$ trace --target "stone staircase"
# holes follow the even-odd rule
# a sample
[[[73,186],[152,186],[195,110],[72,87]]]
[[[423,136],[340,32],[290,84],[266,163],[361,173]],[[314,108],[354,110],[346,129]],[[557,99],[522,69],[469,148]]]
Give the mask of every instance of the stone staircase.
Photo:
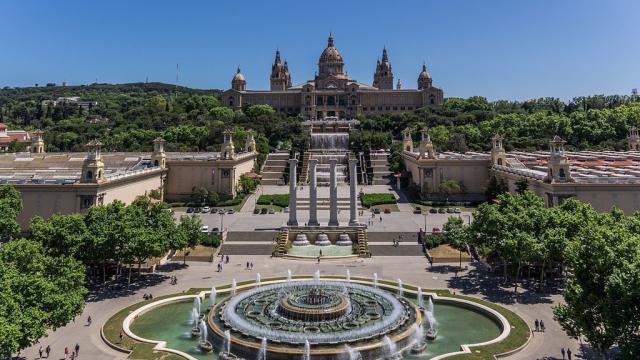
[[[357,246],[358,256],[361,257],[369,257],[369,253],[367,237],[367,233],[363,228],[359,228],[357,231],[356,235],[357,239]]]
[[[287,162],[289,158],[289,152],[277,152],[273,153],[269,153],[266,159],[261,171],[262,176],[261,185],[284,185],[284,181],[283,176],[285,170],[287,166]]]
[[[287,228],[283,228],[279,233],[277,239],[274,254],[274,256],[281,257],[286,255],[287,251],[287,245],[289,237],[289,229]]]
[[[297,198],[297,211],[304,210],[309,210],[310,206],[310,198]],[[325,210],[330,210],[330,203],[329,198],[318,198],[317,211]],[[338,205],[338,209],[341,210],[348,211],[350,208],[350,198],[338,198],[337,201]],[[358,210],[364,209],[360,204],[358,200]]]
[[[393,176],[388,159],[389,153],[385,152],[377,151],[369,154],[371,171],[372,173],[372,179],[371,181],[372,185],[386,185],[393,184]]]
[[[304,184],[308,183],[308,174],[309,166],[310,152],[306,151],[303,156],[300,175],[298,181],[300,184]]]

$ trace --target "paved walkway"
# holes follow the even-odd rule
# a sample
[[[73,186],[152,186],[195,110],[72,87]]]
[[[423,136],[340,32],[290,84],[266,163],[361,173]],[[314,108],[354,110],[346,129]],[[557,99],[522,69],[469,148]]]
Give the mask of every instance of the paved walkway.
[[[521,292],[517,303],[513,301],[512,289],[503,289],[496,285],[497,279],[483,270],[470,266],[468,270],[455,275],[456,264],[438,264],[430,268],[423,256],[377,256],[370,259],[325,262],[318,264],[311,262],[271,258],[267,256],[254,256],[232,255],[230,263],[225,265],[222,273],[215,272],[216,264],[191,262],[184,268],[180,263],[171,263],[163,267],[158,273],[145,276],[143,282],[134,284],[130,290],[115,288],[92,294],[83,314],[74,322],[53,332],[46,338],[41,340],[42,346],[52,345],[52,359],[62,359],[65,346],[73,347],[77,341],[81,347],[81,359],[123,359],[127,357],[107,347],[100,338],[100,326],[111,316],[124,307],[141,301],[143,293],[151,293],[155,296],[181,292],[190,288],[217,286],[230,283],[234,278],[239,281],[256,279],[256,273],[260,273],[262,278],[285,275],[288,268],[295,274],[312,274],[319,268],[322,274],[345,274],[347,269],[355,276],[371,276],[376,272],[381,279],[401,279],[407,284],[413,284],[428,288],[448,288],[456,292],[497,302],[517,312],[531,325],[536,318],[545,320],[547,333],[536,333],[531,343],[524,351],[509,358],[522,360],[539,358],[546,356],[560,358],[559,348],[569,346],[579,355],[577,342],[568,338],[553,320],[551,308],[562,299],[559,294],[541,294]],[[36,359],[39,344],[22,352],[27,359]],[[168,279],[172,274],[178,277],[178,285],[170,285]],[[246,261],[254,262],[254,270],[245,270]],[[93,316],[92,326],[85,326],[86,316]]]

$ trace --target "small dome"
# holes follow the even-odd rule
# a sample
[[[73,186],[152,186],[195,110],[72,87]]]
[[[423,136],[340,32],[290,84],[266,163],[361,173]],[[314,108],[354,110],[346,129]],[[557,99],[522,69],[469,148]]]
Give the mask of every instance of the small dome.
[[[422,69],[422,70],[419,75],[419,79],[431,79],[431,77],[429,73],[425,64],[423,64]]]
[[[244,76],[241,72],[240,68],[238,66],[237,71],[233,78],[233,81],[245,81],[245,77]]]

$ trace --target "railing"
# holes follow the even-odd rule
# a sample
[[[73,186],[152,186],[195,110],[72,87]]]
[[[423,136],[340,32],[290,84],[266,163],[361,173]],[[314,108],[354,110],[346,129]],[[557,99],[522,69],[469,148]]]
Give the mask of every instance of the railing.
[[[503,171],[505,172],[519,175],[532,178],[539,180],[544,180],[546,177],[546,173],[545,175],[533,172],[533,170],[512,168],[500,165],[492,165],[495,170]]]
[[[111,174],[107,175],[105,175],[105,179],[108,180],[112,180],[125,178],[141,174],[155,171],[161,168],[158,166],[154,166],[156,167],[153,167],[142,169],[137,170]]]

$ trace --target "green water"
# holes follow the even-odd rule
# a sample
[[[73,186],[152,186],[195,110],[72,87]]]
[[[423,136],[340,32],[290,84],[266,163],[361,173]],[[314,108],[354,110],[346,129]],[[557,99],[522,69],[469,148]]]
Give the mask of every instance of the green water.
[[[353,251],[351,246],[339,246],[335,245],[323,246],[309,245],[307,246],[291,246],[288,252],[289,255],[300,256],[308,256],[317,257],[322,249],[322,256],[346,256],[353,255]]]
[[[436,303],[434,312],[439,325],[438,330],[438,335],[435,341],[429,342],[426,353],[418,356],[405,355],[404,359],[428,359],[434,356],[460,350],[460,345],[483,342],[496,338],[501,332],[501,328],[489,318],[477,312],[453,305]],[[167,347],[185,352],[199,359],[218,359],[217,355],[209,353],[208,354],[200,352],[197,347],[197,339],[191,337],[190,315],[192,307],[192,301],[183,301],[185,302],[172,303],[156,308],[141,315],[131,324],[131,330],[137,335],[147,339],[167,341]],[[206,306],[208,300],[203,302],[203,310]]]

